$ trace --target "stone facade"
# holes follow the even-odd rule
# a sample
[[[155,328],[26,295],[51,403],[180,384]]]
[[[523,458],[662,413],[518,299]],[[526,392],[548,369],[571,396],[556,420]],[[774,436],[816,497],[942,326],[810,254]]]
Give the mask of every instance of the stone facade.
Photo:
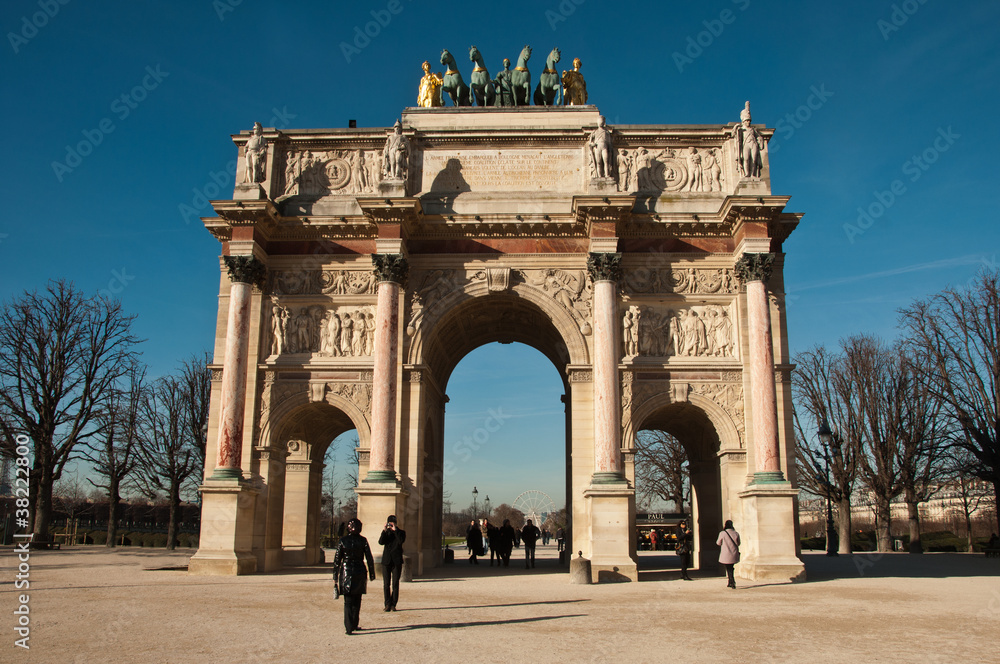
[[[216,215],[203,221],[222,246],[219,314],[201,547],[190,563],[193,573],[246,573],[320,561],[317,524],[324,451],[338,434],[356,428],[359,441],[359,517],[367,524],[398,514],[417,575],[440,562],[445,390],[452,370],[469,351],[489,342],[524,342],[544,353],[564,376],[567,426],[567,505],[571,513],[570,548],[591,559],[594,580],[636,580],[634,437],[641,428],[664,428],[686,445],[695,499],[696,565],[715,565],[715,536],[727,518],[745,535],[743,575],[759,579],[799,579],[789,383],[781,246],[801,217],[784,210],[789,197],[771,195],[767,149],[752,177],[742,175],[736,125],[604,127],[597,108],[585,106],[510,109],[410,108],[403,111],[399,129],[264,131],[252,186],[238,183],[231,200],[213,201]],[[267,267],[252,283],[230,281],[226,266],[236,256]],[[242,161],[251,133],[233,136]],[[226,394],[243,395],[245,408],[234,409]],[[746,269],[767,262],[771,274]],[[229,314],[237,296],[238,326]],[[766,140],[772,130],[753,127]],[[760,389],[762,375],[776,380]]]

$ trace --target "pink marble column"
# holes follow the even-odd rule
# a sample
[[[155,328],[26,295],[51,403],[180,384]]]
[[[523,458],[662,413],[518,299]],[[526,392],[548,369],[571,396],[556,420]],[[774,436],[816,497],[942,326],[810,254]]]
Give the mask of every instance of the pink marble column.
[[[773,350],[770,313],[766,283],[770,275],[773,254],[745,254],[736,264],[737,273],[746,286],[749,335],[749,350],[755,466],[754,483],[784,482],[784,476],[780,469]]]
[[[379,281],[377,300],[376,325],[373,352],[373,375],[372,418],[369,470],[364,482],[396,482],[394,453],[395,447],[395,426],[397,383],[398,341],[399,321],[398,317],[401,285],[405,280],[408,267],[405,258],[396,254],[374,254],[372,258]]]
[[[624,482],[621,448],[621,417],[619,389],[616,290],[617,281],[620,276],[620,254],[604,254],[592,253],[588,262],[588,268],[594,283],[593,306],[593,360],[595,469],[593,480],[595,484]]]
[[[264,265],[253,256],[225,256],[225,260],[232,281],[231,285],[224,361],[222,375],[222,390],[220,404],[220,422],[218,432],[216,467],[212,475],[214,479],[242,479],[241,470],[247,372],[252,284],[259,283],[265,272]]]

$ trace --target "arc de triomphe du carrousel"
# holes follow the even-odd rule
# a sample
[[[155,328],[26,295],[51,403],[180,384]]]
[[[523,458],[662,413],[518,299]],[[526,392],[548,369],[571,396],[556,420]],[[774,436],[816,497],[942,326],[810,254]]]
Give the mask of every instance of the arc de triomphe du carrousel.
[[[588,104],[580,70],[565,72],[554,101],[543,90],[532,105],[510,69],[491,81],[463,93],[460,73],[432,74],[426,65],[419,106],[403,109],[395,127],[283,130],[260,127],[232,136],[240,156],[232,199],[212,201],[215,214],[203,222],[221,244],[218,314],[200,544],[188,567],[192,573],[245,574],[321,562],[319,519],[324,453],[339,434],[356,429],[358,440],[358,514],[362,522],[376,524],[395,513],[407,533],[406,552],[417,576],[444,562],[441,538],[446,389],[450,374],[464,356],[482,344],[520,342],[540,350],[559,370],[565,388],[565,440],[538,443],[565,446],[569,549],[590,559],[594,581],[637,579],[634,476],[635,436],[642,429],[663,429],[681,441],[689,457],[696,566],[712,567],[718,558],[715,540],[725,519],[732,519],[744,539],[737,574],[751,580],[798,580],[805,577],[799,551],[782,245],[802,215],[785,211],[789,196],[772,195],[767,144],[773,130],[752,123],[749,101],[729,124],[608,126],[596,106]],[[442,106],[446,90],[462,104],[478,100],[483,106]]]

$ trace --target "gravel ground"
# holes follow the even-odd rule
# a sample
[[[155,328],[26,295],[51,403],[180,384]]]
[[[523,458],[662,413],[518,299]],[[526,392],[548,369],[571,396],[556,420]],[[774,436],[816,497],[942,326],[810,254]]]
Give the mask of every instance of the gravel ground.
[[[309,662],[354,661],[449,662],[491,662],[721,662],[1000,662],[1000,560],[971,554],[860,554],[830,559],[819,553],[804,553],[809,581],[799,584],[753,584],[738,580],[738,590],[727,590],[724,577],[694,572],[694,582],[680,581],[673,556],[642,554],[640,583],[571,586],[551,547],[540,547],[538,567],[528,571],[518,559],[507,569],[457,562],[401,587],[398,612],[382,613],[380,580],[363,601],[360,633],[344,635],[341,602],[333,601],[329,567],[306,568],[246,577],[196,577],[185,572],[190,550],[125,549],[109,552],[102,547],[69,547],[57,552],[30,553],[30,651],[14,646],[17,597],[27,591],[13,588],[18,561],[9,546],[2,550],[1,624],[0,662]]]

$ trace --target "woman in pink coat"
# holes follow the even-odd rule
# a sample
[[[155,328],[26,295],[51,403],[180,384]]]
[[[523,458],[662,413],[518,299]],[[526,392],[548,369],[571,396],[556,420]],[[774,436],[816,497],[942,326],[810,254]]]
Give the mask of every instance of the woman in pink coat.
[[[731,520],[727,520],[724,525],[724,529],[719,535],[717,541],[717,545],[721,547],[719,559],[720,564],[724,565],[726,569],[728,580],[728,587],[732,589],[736,588],[734,576],[734,565],[739,562],[740,556],[739,548],[740,542],[740,537],[738,533],[734,528]]]

